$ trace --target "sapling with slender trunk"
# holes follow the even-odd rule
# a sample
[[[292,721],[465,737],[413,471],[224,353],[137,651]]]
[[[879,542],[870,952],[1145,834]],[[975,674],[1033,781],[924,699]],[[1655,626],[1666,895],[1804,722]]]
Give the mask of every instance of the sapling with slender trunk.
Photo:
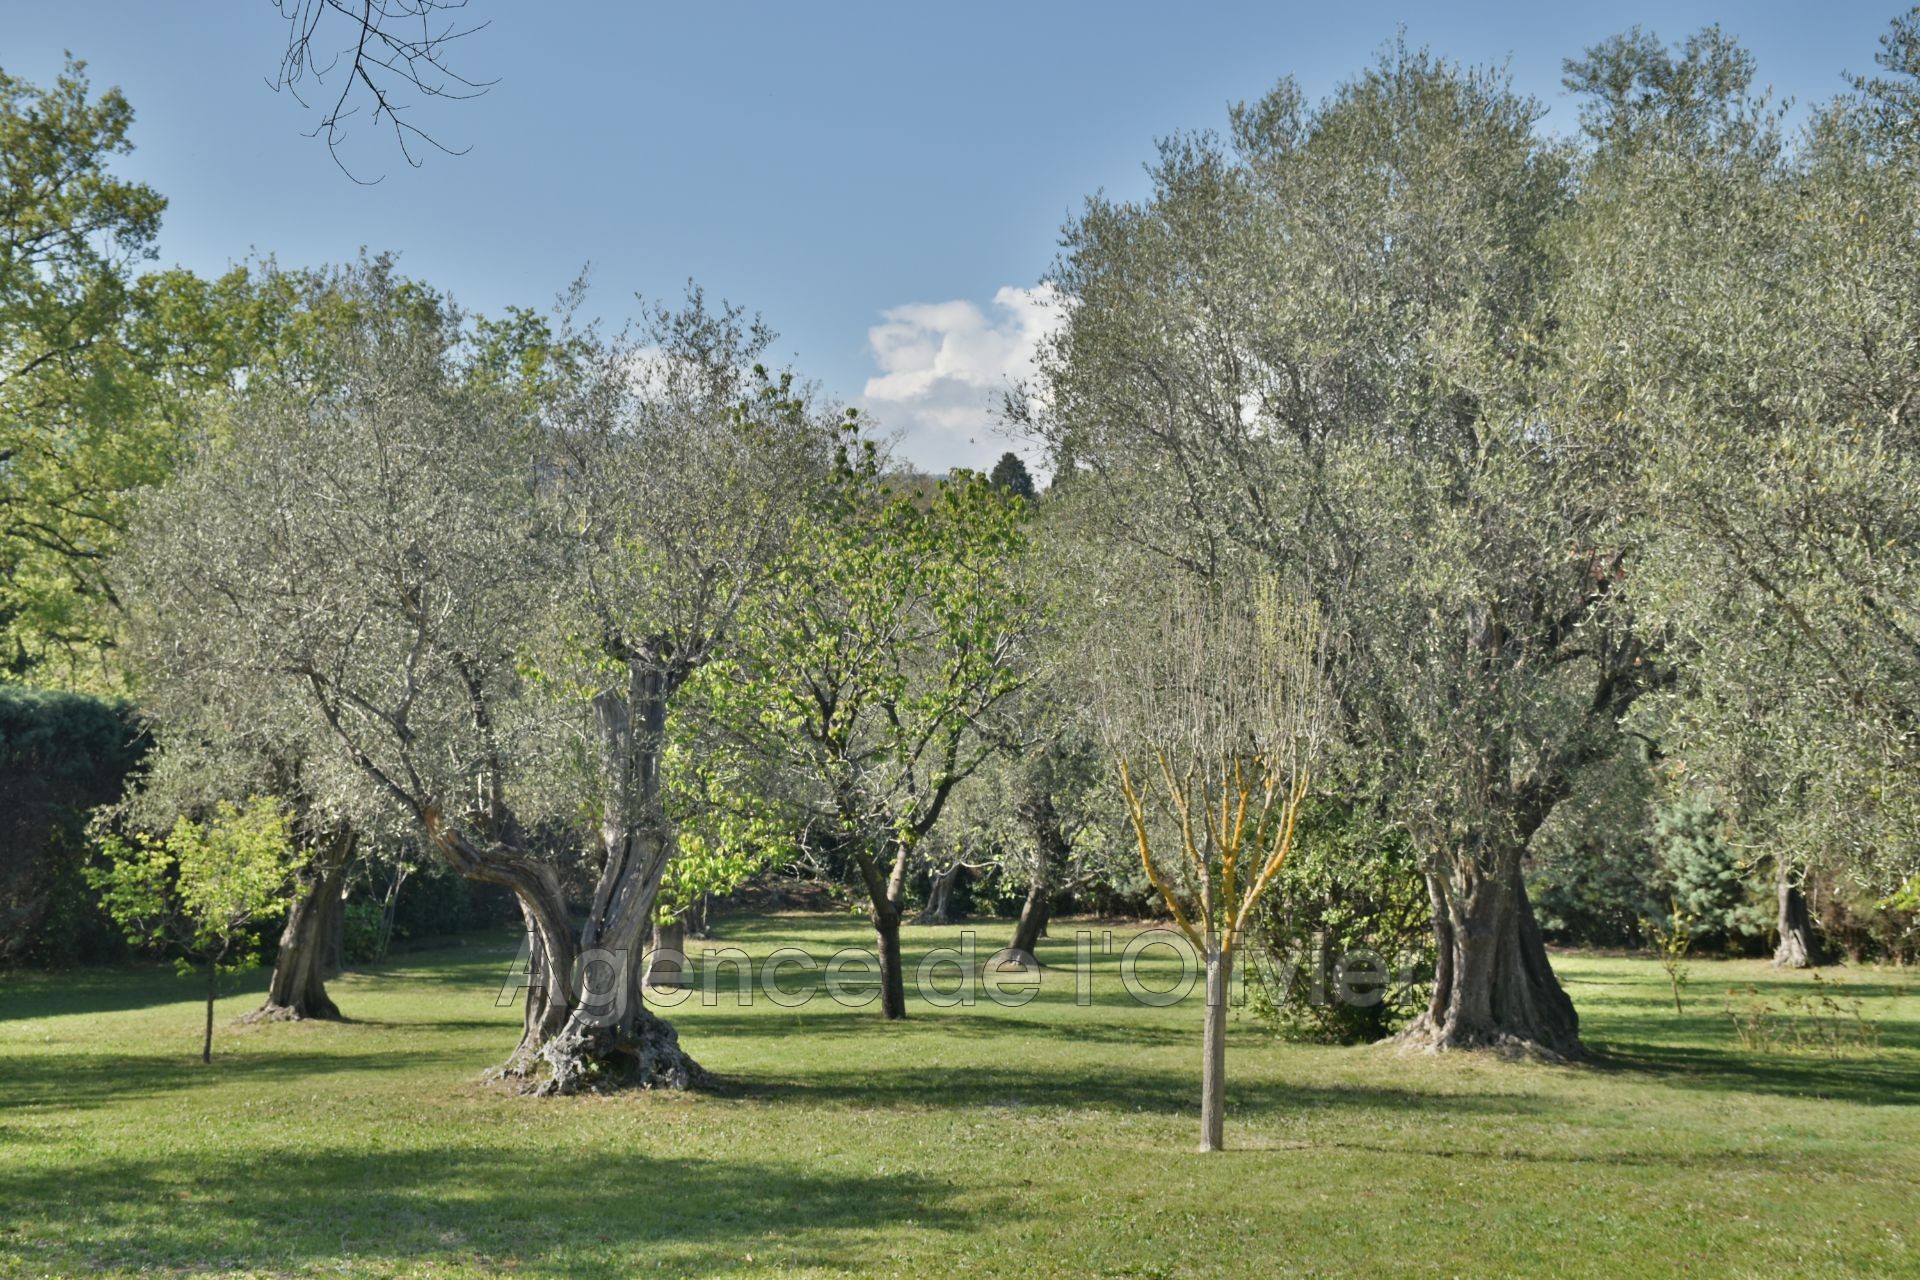
[[[1116,630],[1097,659],[1103,726],[1133,827],[1142,868],[1184,936],[1204,960],[1206,977],[1200,1150],[1223,1148],[1226,1021],[1235,954],[1256,906],[1289,855],[1314,760],[1327,734],[1330,717],[1323,670],[1326,647],[1319,616],[1312,607],[1287,599],[1271,579],[1223,586],[1176,581],[1154,615],[1115,609]]]
[[[252,928],[285,912],[288,886],[307,858],[294,844],[291,819],[277,800],[254,796],[242,805],[222,801],[204,824],[181,818],[165,837],[108,835],[100,842],[106,866],[86,872],[102,896],[102,906],[136,945],[154,945],[174,950],[182,974],[200,970],[205,976],[205,1013],[201,1060],[210,1063],[219,975],[251,967],[259,959],[251,944]]]

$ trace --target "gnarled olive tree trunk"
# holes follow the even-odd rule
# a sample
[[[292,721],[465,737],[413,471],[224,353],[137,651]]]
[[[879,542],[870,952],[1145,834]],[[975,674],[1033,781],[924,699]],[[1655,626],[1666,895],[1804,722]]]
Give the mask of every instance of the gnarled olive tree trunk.
[[[684,676],[638,656],[629,659],[626,688],[605,690],[593,700],[602,740],[607,789],[601,836],[603,865],[585,923],[576,928],[557,868],[529,849],[501,794],[498,768],[492,769],[479,820],[472,832],[448,821],[433,802],[397,783],[361,753],[355,757],[397,797],[413,806],[431,842],[447,863],[466,879],[507,887],[519,901],[527,929],[529,958],[521,1041],[498,1074],[525,1081],[533,1092],[545,1095],[639,1087],[687,1088],[706,1082],[706,1073],[679,1048],[674,1030],[644,1007],[640,951],[674,842],[661,799],[659,768],[669,696]],[[484,705],[475,697],[476,719],[484,720]]]
[[[1019,815],[1033,843],[1035,863],[1029,889],[1009,945],[1010,950],[1032,957],[1040,939],[1045,937],[1050,915],[1052,897],[1060,874],[1065,869],[1071,849],[1051,794],[1040,791],[1029,796],[1020,807]]]
[[[1428,1010],[1398,1035],[1401,1045],[1432,1050],[1485,1049],[1557,1059],[1582,1057],[1576,1010],[1555,977],[1521,877],[1521,847],[1514,843],[1498,851],[1486,865],[1476,859],[1462,860],[1444,871],[1429,871],[1427,878],[1433,908],[1436,949],[1434,984]]]
[[[1795,969],[1817,967],[1825,960],[1824,952],[1813,926],[1809,905],[1804,893],[1794,880],[1789,868],[1783,862],[1777,870],[1777,921],[1778,941],[1773,963],[1778,967]]]
[[[549,1076],[537,1089],[544,1094],[632,1087],[687,1089],[706,1081],[706,1072],[679,1047],[675,1030],[645,1007],[642,959],[663,876],[675,847],[661,792],[660,761],[665,736],[668,699],[685,675],[641,655],[629,659],[626,688],[605,690],[593,700],[602,740],[607,795],[601,834],[603,864],[592,903],[578,935],[568,1014],[559,1029],[537,1047]]]
[[[935,875],[930,882],[927,904],[915,918],[915,924],[953,924],[959,922],[960,917],[954,909],[954,891],[967,873],[963,863],[956,862],[944,871]]]
[[[286,918],[264,1003],[245,1019],[251,1021],[338,1019],[342,1015],[325,988],[331,937],[342,908],[342,888],[357,842],[357,833],[344,824],[323,840]]]

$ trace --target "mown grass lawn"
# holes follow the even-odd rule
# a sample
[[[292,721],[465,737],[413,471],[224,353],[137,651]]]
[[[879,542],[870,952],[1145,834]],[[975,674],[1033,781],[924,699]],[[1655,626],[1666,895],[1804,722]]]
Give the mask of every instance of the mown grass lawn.
[[[684,1004],[672,1014],[689,1049],[732,1084],[728,1094],[533,1100],[481,1084],[481,1073],[511,1048],[519,1014],[494,1002],[515,943],[490,937],[341,978],[334,993],[354,1022],[233,1027],[261,984],[222,1001],[214,1065],[198,1065],[194,985],[159,969],[0,977],[0,1274],[474,1275],[1538,1275],[1920,1275],[1920,974],[1845,972],[1884,1035],[1877,1054],[1836,1059],[1739,1052],[1721,1006],[1726,987],[1754,983],[1777,994],[1808,980],[1749,962],[1696,962],[1686,1016],[1674,1016],[1659,967],[1642,960],[1560,957],[1596,1063],[1559,1067],[1285,1044],[1243,1018],[1230,1047],[1229,1153],[1196,1154],[1199,1003],[1154,1009],[1127,1001],[1104,955],[1086,1007],[1061,969],[1027,1007],[926,1008],[889,1027],[872,1007]],[[785,916],[723,920],[720,937],[760,956],[789,941],[820,951],[867,942],[859,920]],[[1042,959],[1070,967],[1075,923],[1061,923]],[[951,941],[956,930],[915,929],[908,952]],[[1005,925],[983,924],[982,955],[1002,940]]]

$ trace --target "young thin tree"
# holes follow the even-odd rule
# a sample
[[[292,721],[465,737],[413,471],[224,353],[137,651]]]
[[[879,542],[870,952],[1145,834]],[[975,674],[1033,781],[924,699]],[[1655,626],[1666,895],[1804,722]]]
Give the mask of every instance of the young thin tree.
[[[1034,604],[1016,569],[1028,546],[1020,506],[974,472],[939,482],[925,502],[891,487],[872,446],[850,436],[827,499],[801,522],[790,551],[742,638],[743,679],[735,691],[734,722],[795,778],[815,838],[857,870],[878,944],[883,1012],[890,1021],[908,1016],[900,944],[907,881],[916,851],[939,821],[956,786],[980,767],[994,747],[986,726],[1028,678],[1023,659],[1034,620]]]
[[[263,714],[259,700],[250,707],[226,704],[202,687],[200,713],[184,720],[158,714],[164,709],[178,712],[181,705],[159,697],[146,716],[157,744],[138,783],[122,804],[128,819],[151,830],[166,830],[182,818],[193,818],[233,794],[271,795],[283,804],[297,842],[309,852],[289,884],[289,899],[264,1002],[247,1017],[251,1021],[334,1019],[342,1015],[327,990],[328,945],[342,906],[342,893],[363,829],[373,828],[384,815],[362,787],[342,786],[353,781],[323,741],[299,742],[275,735],[287,719]],[[149,684],[149,691],[176,690],[194,678],[190,669]],[[256,681],[247,686],[258,700],[271,696],[272,687]],[[361,814],[349,815],[337,806],[357,803]]]
[[[1215,1151],[1223,1147],[1226,1020],[1234,957],[1254,910],[1291,851],[1300,808],[1308,794],[1313,764],[1330,728],[1323,627],[1314,608],[1284,599],[1275,582],[1264,580],[1233,591],[1176,581],[1156,615],[1116,608],[1127,634],[1110,634],[1098,667],[1103,726],[1136,837],[1141,865],[1178,927],[1204,960],[1206,977],[1200,1150]]]
[[[179,952],[182,973],[201,967],[207,980],[202,1063],[210,1063],[219,975],[252,966],[258,959],[248,945],[253,927],[285,912],[289,885],[307,857],[294,843],[291,817],[276,800],[253,796],[243,806],[221,801],[204,824],[182,817],[162,840],[138,834],[129,840],[110,836],[101,842],[108,861],[103,869],[89,869],[89,878],[102,894],[102,906],[136,944],[164,946]]]

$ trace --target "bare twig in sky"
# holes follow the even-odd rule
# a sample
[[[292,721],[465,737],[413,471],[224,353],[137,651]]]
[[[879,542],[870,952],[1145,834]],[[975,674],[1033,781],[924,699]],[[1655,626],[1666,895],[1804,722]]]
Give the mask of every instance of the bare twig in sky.
[[[401,99],[411,93],[423,98],[470,99],[484,94],[496,81],[474,81],[452,70],[445,59],[451,44],[486,27],[489,23],[461,21],[468,0],[273,0],[288,28],[286,52],[270,87],[291,93],[303,106],[311,105],[303,81],[332,90],[329,78],[338,75],[337,88],[311,136],[323,137],[336,164],[356,182],[368,182],[352,172],[339,152],[351,118],[370,106],[370,122],[391,128],[403,156],[411,166],[419,168],[421,143],[453,156],[470,148],[451,149],[405,116],[411,105]],[[315,100],[327,104],[329,94],[313,94]]]

